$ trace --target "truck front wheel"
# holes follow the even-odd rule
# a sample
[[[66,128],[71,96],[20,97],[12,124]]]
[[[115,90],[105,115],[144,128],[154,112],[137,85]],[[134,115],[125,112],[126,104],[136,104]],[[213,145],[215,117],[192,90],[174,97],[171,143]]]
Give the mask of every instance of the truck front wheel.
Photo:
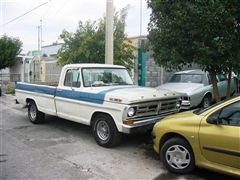
[[[109,148],[115,146],[119,144],[121,139],[121,134],[118,130],[115,124],[113,119],[109,116],[104,114],[99,114],[95,116],[93,120],[92,131],[95,139],[97,143],[101,146]]]
[[[35,124],[38,124],[43,122],[44,120],[44,113],[43,113],[39,111],[38,110],[38,109],[34,101],[30,101],[28,107],[28,117],[30,121],[31,122]]]

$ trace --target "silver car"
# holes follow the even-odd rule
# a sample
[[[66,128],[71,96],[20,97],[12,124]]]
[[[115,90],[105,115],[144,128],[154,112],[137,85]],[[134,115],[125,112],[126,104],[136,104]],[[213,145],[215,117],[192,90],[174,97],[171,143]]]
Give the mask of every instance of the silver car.
[[[173,75],[168,82],[156,88],[159,89],[163,89],[173,91],[178,93],[181,95],[182,103],[181,109],[188,109],[199,106],[206,108],[210,106],[214,99],[213,94],[213,88],[210,77],[208,72],[205,72],[199,69],[195,69],[197,70],[191,70],[178,72]],[[226,96],[227,90],[227,79],[225,75],[221,74],[217,75],[218,85],[220,96],[222,98]],[[232,79],[231,86],[231,94],[234,94],[234,82]]]

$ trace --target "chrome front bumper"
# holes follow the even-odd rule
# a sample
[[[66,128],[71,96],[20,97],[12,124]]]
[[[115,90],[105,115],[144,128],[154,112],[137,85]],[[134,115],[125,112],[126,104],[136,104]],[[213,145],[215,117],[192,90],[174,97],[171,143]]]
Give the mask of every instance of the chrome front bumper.
[[[123,133],[130,134],[138,132],[145,132],[152,129],[155,123],[159,121],[168,115],[170,115],[179,112],[177,109],[176,111],[172,111],[168,113],[163,114],[165,115],[161,115],[155,116],[142,118],[134,121],[134,124],[130,125],[122,125],[122,131]]]
[[[182,100],[181,105],[181,109],[187,110],[191,108],[191,104],[190,101],[184,100]]]

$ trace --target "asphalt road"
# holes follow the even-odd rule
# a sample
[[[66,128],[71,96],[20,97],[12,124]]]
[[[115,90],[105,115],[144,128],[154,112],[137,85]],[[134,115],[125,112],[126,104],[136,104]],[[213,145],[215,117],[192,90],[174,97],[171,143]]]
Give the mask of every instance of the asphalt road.
[[[37,179],[92,179],[144,179],[169,180],[190,179],[199,180],[222,179],[233,180],[234,178],[202,169],[196,169],[192,174],[184,175],[178,175],[172,174],[165,170],[158,157],[154,152],[152,148],[150,134],[125,135],[120,146],[110,149],[103,148],[97,145],[94,140],[89,127],[62,119],[50,116],[46,116],[46,123],[41,125],[34,125],[29,122],[27,118],[27,110],[20,105],[15,104],[13,97],[3,95],[0,99],[0,175],[0,179]]]

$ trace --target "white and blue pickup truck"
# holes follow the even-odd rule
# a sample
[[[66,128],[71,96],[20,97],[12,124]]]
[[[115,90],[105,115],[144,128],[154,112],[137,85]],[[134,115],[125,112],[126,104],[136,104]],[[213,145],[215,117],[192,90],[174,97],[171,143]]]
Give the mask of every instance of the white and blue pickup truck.
[[[23,83],[19,82],[16,86],[16,96],[18,102],[28,107],[28,118],[33,123],[40,123],[44,121],[44,114],[47,114],[60,117],[68,120],[77,122],[91,126],[96,142],[103,147],[111,147],[118,144],[120,141],[122,133],[132,133],[140,131],[145,131],[151,129],[155,123],[167,115],[178,112],[180,107],[179,95],[169,91],[159,91],[153,88],[139,87],[134,84],[125,67],[116,65],[96,64],[73,64],[69,65],[65,65],[62,69],[59,82],[57,87],[48,85],[39,84]]]

